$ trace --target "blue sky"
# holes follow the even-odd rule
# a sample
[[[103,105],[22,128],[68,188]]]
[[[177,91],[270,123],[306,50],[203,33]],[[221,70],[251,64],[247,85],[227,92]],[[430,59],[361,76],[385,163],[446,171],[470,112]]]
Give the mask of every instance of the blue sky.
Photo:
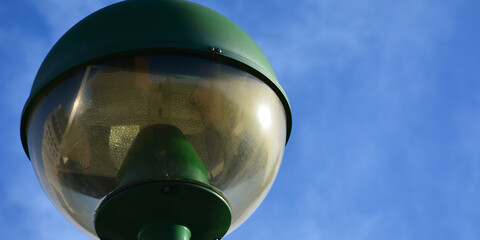
[[[268,196],[252,217],[224,239],[230,240],[251,239],[317,239],[321,240],[376,239],[480,239],[480,1],[406,0],[402,1],[358,0],[239,1],[199,0],[197,2],[223,14],[241,26],[261,47],[270,61],[291,102],[294,122],[293,129],[277,179]],[[92,12],[107,5],[112,1],[82,0],[1,0],[0,8],[0,122],[3,126],[0,141],[0,239],[75,240],[89,239],[64,220],[45,196],[22,149],[19,137],[20,115],[35,75],[43,59],[59,37],[75,23]]]

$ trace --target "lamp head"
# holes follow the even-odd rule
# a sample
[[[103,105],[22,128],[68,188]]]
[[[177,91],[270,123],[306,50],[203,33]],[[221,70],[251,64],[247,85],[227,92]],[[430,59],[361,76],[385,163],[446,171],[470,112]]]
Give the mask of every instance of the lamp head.
[[[82,20],[65,34],[54,46],[40,67],[22,115],[21,132],[24,148],[32,163],[43,188],[57,209],[80,229],[91,236],[106,237],[100,234],[113,234],[111,228],[104,226],[120,208],[129,207],[123,204],[142,205],[141,201],[132,201],[136,196],[151,197],[151,204],[160,203],[158,218],[151,218],[126,212],[124,218],[144,218],[156,224],[165,224],[175,213],[161,212],[179,204],[176,208],[184,208],[193,196],[198,197],[197,208],[208,206],[219,211],[207,217],[208,227],[199,224],[202,220],[175,218],[176,229],[188,228],[193,239],[206,239],[212,236],[220,238],[228,231],[233,231],[258,207],[274,181],[291,128],[291,115],[288,100],[266,58],[251,38],[235,24],[223,16],[209,9],[187,1],[136,0],[120,2],[100,10]],[[139,234],[152,225],[141,220],[131,234]],[[172,198],[162,197],[166,186],[180,191]],[[210,233],[199,233],[206,227]]]

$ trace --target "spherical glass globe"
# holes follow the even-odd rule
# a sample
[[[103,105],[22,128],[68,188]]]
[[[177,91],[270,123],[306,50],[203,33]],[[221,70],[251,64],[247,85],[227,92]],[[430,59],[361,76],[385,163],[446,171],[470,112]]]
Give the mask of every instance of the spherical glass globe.
[[[118,188],[142,179],[127,179],[125,173],[136,160],[131,158],[132,146],[143,133],[151,132],[153,128],[170,129],[189,145],[199,161],[195,168],[205,171],[205,179],[193,179],[178,173],[180,164],[173,158],[159,167],[153,163],[138,170],[145,179],[185,180],[207,184],[220,193],[228,203],[232,212],[232,222],[229,232],[236,228],[251,215],[265,197],[273,182],[280,165],[286,140],[286,115],[282,103],[275,92],[261,80],[245,71],[222,62],[195,56],[166,54],[146,54],[130,56],[123,56],[83,66],[63,76],[62,80],[51,86],[39,96],[27,121],[27,136],[30,158],[42,186],[57,209],[74,224],[92,237],[96,237],[94,222],[95,214],[103,199]],[[167,134],[163,129],[158,134]]]

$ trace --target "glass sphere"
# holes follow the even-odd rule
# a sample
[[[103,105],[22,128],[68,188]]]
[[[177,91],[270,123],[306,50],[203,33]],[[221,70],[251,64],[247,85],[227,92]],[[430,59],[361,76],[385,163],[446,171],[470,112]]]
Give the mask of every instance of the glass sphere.
[[[124,183],[122,170],[130,148],[141,131],[155,125],[172,126],[180,131],[184,138],[191,146],[203,165],[208,180],[203,180],[226,197],[232,211],[232,222],[229,233],[236,228],[251,215],[265,197],[273,182],[280,165],[286,140],[286,117],[284,108],[279,98],[271,88],[252,74],[222,62],[195,56],[160,54],[125,56],[83,66],[68,74],[40,94],[28,119],[27,131],[28,148],[33,166],[42,186],[57,209],[75,225],[92,237],[96,237],[94,225],[95,212],[104,198]],[[144,178],[167,179],[176,174],[171,170],[151,170]]]

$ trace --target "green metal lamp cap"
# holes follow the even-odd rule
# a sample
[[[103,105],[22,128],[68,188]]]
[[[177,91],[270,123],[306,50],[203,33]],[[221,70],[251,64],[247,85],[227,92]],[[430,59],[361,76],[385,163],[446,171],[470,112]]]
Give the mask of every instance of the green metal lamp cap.
[[[222,61],[251,73],[266,83],[278,96],[284,105],[287,121],[287,141],[289,136],[292,124],[290,106],[286,95],[279,83],[273,70],[266,57],[254,41],[241,28],[224,16],[210,9],[194,3],[182,0],[131,0],[117,3],[104,8],[86,17],[66,32],[50,51],[41,66],[34,81],[30,96],[23,111],[21,128],[22,140],[25,149],[28,155],[28,150],[26,146],[26,127],[29,115],[37,98],[50,87],[61,81],[62,77],[80,67],[90,63],[108,59],[116,56],[128,54],[157,53],[169,53],[195,55]]]
[[[221,194],[206,184],[159,180],[141,183],[116,190],[107,196],[97,210],[95,218],[95,226],[96,232],[100,239],[123,240],[138,239],[142,240],[161,239],[183,240],[187,239],[196,240],[208,240],[221,239],[227,232],[231,224],[232,214],[229,204]]]

